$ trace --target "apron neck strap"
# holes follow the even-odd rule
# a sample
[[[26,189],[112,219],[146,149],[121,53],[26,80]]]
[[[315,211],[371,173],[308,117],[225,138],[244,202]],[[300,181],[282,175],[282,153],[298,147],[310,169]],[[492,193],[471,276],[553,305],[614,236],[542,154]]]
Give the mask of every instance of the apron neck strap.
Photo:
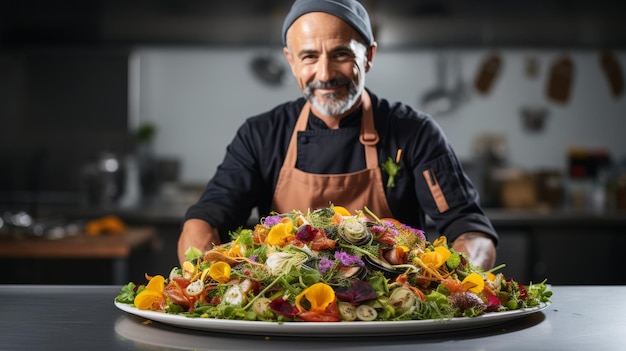
[[[375,128],[374,123],[373,111],[371,103],[371,99],[367,91],[364,89],[361,95],[361,100],[363,105],[361,123],[360,141],[365,147],[365,158],[368,169],[378,168],[378,161],[376,145],[379,141],[379,136]],[[308,121],[311,106],[310,102],[306,102],[301,111],[297,121],[290,141],[285,159],[284,164],[295,167],[297,158],[297,135],[299,131],[305,131]]]

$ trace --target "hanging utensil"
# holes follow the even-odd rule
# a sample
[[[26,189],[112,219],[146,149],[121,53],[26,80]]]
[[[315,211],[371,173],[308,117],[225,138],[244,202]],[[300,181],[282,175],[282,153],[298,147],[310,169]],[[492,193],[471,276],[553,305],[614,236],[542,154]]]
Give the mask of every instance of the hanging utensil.
[[[267,55],[258,56],[253,59],[251,63],[251,67],[257,78],[258,78],[263,82],[270,85],[280,85],[282,81],[285,72],[285,68],[279,60],[268,53]]]
[[[624,80],[622,70],[619,62],[613,53],[609,51],[605,51],[600,54],[600,62],[605,75],[608,81],[611,92],[616,99],[624,92]]]
[[[426,92],[422,97],[421,102],[421,108],[428,113],[432,115],[441,115],[450,112],[455,107],[456,99],[454,93],[446,87],[447,79],[447,71],[448,69],[446,59],[441,51],[437,56],[435,64],[436,78],[436,83],[435,87]]]
[[[463,77],[463,70],[461,56],[458,54],[454,54],[453,57],[455,73],[455,81],[453,89],[453,93],[455,96],[456,107],[468,101],[470,97],[469,90],[465,81]]]
[[[556,61],[555,62],[550,69],[547,88],[547,94],[548,98],[555,102],[563,104],[568,103],[570,95],[573,77],[574,66],[571,58],[567,56],[563,56]]]
[[[481,94],[485,95],[489,93],[493,86],[495,80],[499,74],[502,66],[502,60],[501,56],[497,53],[492,53],[483,61],[478,71],[474,81],[474,86],[477,91]]]
[[[267,52],[253,58],[250,64],[254,75],[262,82],[272,86],[277,86],[281,84],[286,70],[281,57],[276,57],[275,52],[275,46],[270,44],[274,41],[274,33],[279,32],[280,28],[276,27],[268,32],[272,35],[268,45]],[[282,24],[282,9],[276,6],[271,12],[273,19],[272,24],[275,26]]]

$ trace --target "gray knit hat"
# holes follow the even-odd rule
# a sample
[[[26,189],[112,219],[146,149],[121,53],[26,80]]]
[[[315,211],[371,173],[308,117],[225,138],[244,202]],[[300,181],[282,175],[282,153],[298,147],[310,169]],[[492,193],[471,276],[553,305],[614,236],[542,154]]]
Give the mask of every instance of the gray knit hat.
[[[324,12],[335,16],[343,20],[353,27],[362,37],[367,45],[372,47],[375,43],[369,16],[364,7],[357,0],[296,0],[293,4],[285,19],[282,29],[282,35],[283,43],[286,47],[286,37],[289,27],[302,15],[312,12]]]

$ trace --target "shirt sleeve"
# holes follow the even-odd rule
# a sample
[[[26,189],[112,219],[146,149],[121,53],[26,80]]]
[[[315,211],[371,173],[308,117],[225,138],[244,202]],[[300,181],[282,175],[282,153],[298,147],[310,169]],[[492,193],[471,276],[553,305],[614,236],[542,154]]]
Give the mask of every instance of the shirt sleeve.
[[[416,193],[423,211],[433,220],[438,231],[452,241],[462,234],[468,232],[479,232],[487,234],[497,243],[498,236],[490,221],[481,208],[479,194],[464,170],[443,132],[430,116],[422,114],[420,116],[421,123],[417,137],[412,145],[412,171]]]
[[[198,202],[190,207],[185,214],[184,221],[193,218],[205,220],[218,229],[222,242],[230,241],[230,231],[246,225],[253,208],[257,207],[260,213],[267,213],[271,205],[275,183],[282,164],[287,145],[295,122],[294,116],[304,102],[298,102],[281,105],[266,113],[248,119],[238,130],[231,143],[227,146],[225,156],[221,164],[217,167],[215,175],[208,182]]]

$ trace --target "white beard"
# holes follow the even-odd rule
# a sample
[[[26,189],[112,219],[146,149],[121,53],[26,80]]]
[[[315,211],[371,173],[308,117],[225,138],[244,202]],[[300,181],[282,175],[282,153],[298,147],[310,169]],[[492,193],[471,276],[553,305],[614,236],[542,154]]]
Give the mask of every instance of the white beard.
[[[321,97],[322,101],[314,96],[315,83],[310,85],[304,91],[304,95],[316,110],[326,116],[338,116],[342,115],[351,109],[358,100],[364,88],[363,78],[358,85],[353,81],[349,81],[348,95],[342,99],[337,98],[336,94],[326,94]]]

